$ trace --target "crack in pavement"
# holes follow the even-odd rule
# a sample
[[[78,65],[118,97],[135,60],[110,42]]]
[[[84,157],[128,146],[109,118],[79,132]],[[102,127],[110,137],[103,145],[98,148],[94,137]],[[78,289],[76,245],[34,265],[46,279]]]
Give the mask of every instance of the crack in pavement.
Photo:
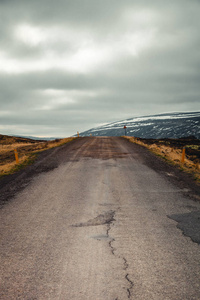
[[[130,286],[131,287],[127,288],[128,296],[129,300],[131,296],[131,289],[133,288],[134,284],[133,283],[129,278],[129,274],[127,273],[125,277],[128,282],[129,282]]]
[[[113,237],[109,242],[109,246],[111,250],[112,255],[117,256],[119,259],[123,259],[124,263],[124,270],[126,271],[129,267],[129,265],[126,258],[124,257],[119,256],[121,255],[116,255],[115,253],[117,249],[113,247],[112,242],[116,241],[115,240]],[[134,285],[133,281],[131,281],[130,277],[129,279],[129,275],[128,272],[125,276],[126,281],[127,280],[129,284],[129,288],[127,288],[127,292],[128,298],[129,300],[131,297],[131,291]],[[109,236],[110,238],[109,233],[111,229],[111,225],[114,226],[113,222],[116,220],[114,218],[115,212],[114,210],[113,221],[108,224],[107,225],[107,229],[106,234],[109,239]]]
[[[130,288],[127,288],[128,296],[129,299],[131,296],[131,289],[132,289],[134,285],[133,281],[131,281],[130,277],[129,279],[129,274],[127,273],[125,277],[128,282],[129,282],[130,286]],[[129,266],[128,262],[127,262],[126,258],[123,257],[124,263],[124,270],[127,270]]]
[[[116,221],[114,218],[116,212],[111,210],[107,212],[106,212],[103,214],[101,214],[94,218],[89,220],[86,222],[84,222],[72,225],[70,226],[77,227],[96,226],[103,225],[107,224],[106,237],[108,240],[109,238],[109,247],[111,251],[112,255],[116,256],[117,257],[122,260],[123,260],[123,266],[124,264],[123,270],[127,271],[129,267],[129,265],[126,258],[116,254],[117,249],[115,247],[114,248],[112,243],[116,240],[109,235],[112,226],[114,226],[114,221]],[[129,300],[131,297],[131,291],[134,285],[133,281],[129,278],[129,273],[126,273],[125,277],[124,277],[127,282],[128,282],[129,286],[126,290],[127,290],[127,295]],[[102,239],[97,237],[96,236],[97,240],[101,240]],[[118,300],[118,298],[114,299],[117,300]]]
[[[124,264],[124,270],[127,270],[128,269],[128,265],[127,261],[123,256]]]
[[[115,253],[114,253],[116,249],[112,246],[112,242],[116,240],[113,238],[109,241],[109,246],[111,249],[112,254],[115,255]],[[111,223],[107,225],[107,231],[106,232],[107,238],[110,238],[109,233],[111,229],[111,224],[113,223]],[[114,222],[114,219],[113,220]]]

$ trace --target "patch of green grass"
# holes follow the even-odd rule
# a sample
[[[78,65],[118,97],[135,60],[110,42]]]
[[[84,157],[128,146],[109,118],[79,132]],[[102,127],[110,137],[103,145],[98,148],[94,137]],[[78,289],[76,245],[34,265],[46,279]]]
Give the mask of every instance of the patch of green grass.
[[[17,164],[13,169],[14,172],[16,172],[20,170],[29,165],[33,164],[37,156],[37,153],[33,153],[29,155],[27,159],[28,160],[26,160],[22,163],[21,164]]]
[[[187,145],[184,147],[189,148],[195,150],[200,150],[200,146],[198,145]]]

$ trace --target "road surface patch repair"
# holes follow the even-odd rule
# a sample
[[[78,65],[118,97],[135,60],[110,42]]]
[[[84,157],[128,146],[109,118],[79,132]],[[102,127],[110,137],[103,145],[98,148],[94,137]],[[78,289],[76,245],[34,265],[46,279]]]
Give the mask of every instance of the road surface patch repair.
[[[177,227],[178,228],[182,231],[185,236],[190,237],[193,242],[200,244],[200,234],[199,236],[200,228],[200,211],[193,211],[193,212],[181,214],[175,214],[168,216],[170,218],[178,222]]]
[[[108,224],[112,223],[115,219],[114,220],[115,211],[109,211],[99,215],[93,219],[91,219],[86,222],[80,223],[73,225],[71,226],[75,227],[79,227],[92,226],[96,226],[101,225]]]
[[[116,221],[114,217],[116,212],[112,210],[108,211],[103,214],[101,214],[94,218],[87,221],[72,225],[72,227],[83,227],[94,226],[107,225],[107,229],[105,235],[92,236],[91,238],[93,238],[99,241],[104,240],[108,240],[108,243],[111,250],[112,255],[116,256],[121,259],[123,260],[123,270],[125,270],[126,271],[129,267],[129,265],[126,259],[127,258],[121,257],[122,256],[116,254],[116,250],[118,250],[113,247],[112,243],[116,240],[110,236],[109,233],[111,229],[111,226],[114,226],[114,221]],[[132,282],[128,275],[130,274],[126,273],[125,278],[128,283],[129,287],[127,289],[127,294],[129,300],[131,297],[131,291],[134,285],[133,280]]]

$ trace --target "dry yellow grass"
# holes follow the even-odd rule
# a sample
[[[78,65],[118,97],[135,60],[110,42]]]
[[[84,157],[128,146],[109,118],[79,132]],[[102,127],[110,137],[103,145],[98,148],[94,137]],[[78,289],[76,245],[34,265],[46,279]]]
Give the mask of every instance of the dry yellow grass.
[[[0,175],[4,175],[12,173],[18,168],[21,166],[28,164],[30,162],[30,158],[34,156],[36,153],[52,148],[60,146],[71,141],[76,138],[70,137],[72,138],[67,138],[56,140],[44,142],[39,142],[37,141],[29,143],[28,141],[16,142],[16,139],[13,137],[1,140],[0,141]],[[17,149],[17,151],[19,159],[19,164],[16,164],[15,156],[14,153],[14,149]]]
[[[133,137],[124,136],[124,138],[125,138],[134,143],[144,146],[157,155],[161,156],[161,157],[179,167],[185,171],[192,174],[197,181],[200,181],[200,168],[198,163],[195,163],[186,156],[185,157],[184,163],[181,162],[182,156],[182,149],[176,149],[169,146],[163,145],[159,145],[155,144],[149,145],[145,143],[144,143],[138,139]]]
[[[9,173],[13,170],[15,169],[16,165],[16,163],[15,158],[13,153],[13,160],[14,161],[3,164],[0,165],[0,175],[4,175]],[[28,160],[30,156],[28,155],[24,155],[19,157],[19,165],[23,164]]]
[[[60,146],[73,140],[74,139],[76,138],[72,137],[70,138],[66,138],[58,140],[54,140],[46,143],[48,144],[46,145],[47,149],[50,149],[51,148]],[[45,142],[44,144],[46,144]]]
[[[19,148],[17,147],[30,146],[34,144],[31,143],[15,143],[11,144],[0,144],[0,154],[2,154],[13,150],[14,152],[14,149]]]

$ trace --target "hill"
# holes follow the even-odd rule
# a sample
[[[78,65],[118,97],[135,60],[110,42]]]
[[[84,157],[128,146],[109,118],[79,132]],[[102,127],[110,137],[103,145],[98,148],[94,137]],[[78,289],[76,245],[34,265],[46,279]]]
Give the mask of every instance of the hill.
[[[28,144],[32,143],[31,144],[39,142],[37,140],[25,137],[14,136],[4,135],[0,134],[0,145],[9,145],[19,143],[19,144],[24,143],[24,144]]]
[[[85,131],[79,134],[82,136],[88,136],[91,134],[94,136],[120,136],[125,134],[124,125],[127,127],[126,132],[127,136],[133,136],[143,138],[151,138],[155,139],[168,138],[175,138],[175,139],[183,137],[193,136],[200,139],[200,112],[192,112],[188,113],[170,113],[138,117],[128,119],[107,124]]]

